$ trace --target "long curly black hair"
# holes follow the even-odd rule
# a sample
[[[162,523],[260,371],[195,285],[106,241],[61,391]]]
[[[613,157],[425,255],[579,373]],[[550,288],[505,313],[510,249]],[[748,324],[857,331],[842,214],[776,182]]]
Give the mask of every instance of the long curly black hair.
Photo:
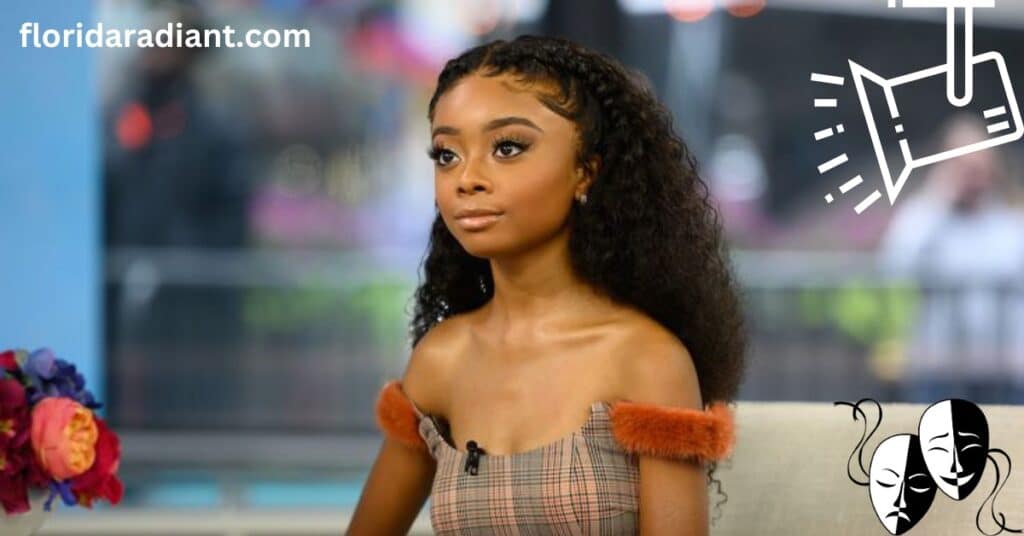
[[[601,164],[587,193],[587,205],[571,204],[569,250],[572,267],[584,281],[613,299],[639,308],[676,335],[692,354],[704,403],[734,400],[742,378],[746,340],[738,288],[729,266],[718,212],[710,202],[707,185],[699,178],[697,162],[673,127],[671,114],[658,100],[644,78],[611,57],[562,38],[521,35],[511,41],[497,40],[471,48],[445,64],[429,104],[428,118],[432,123],[437,100],[456,82],[474,72],[488,77],[510,72],[523,82],[544,82],[557,85],[560,95],[537,94],[544,106],[574,122],[580,135],[576,158],[579,166],[599,154]],[[453,236],[438,213],[432,225],[427,254],[422,264],[423,278],[415,293],[415,309],[410,328],[413,347],[432,326],[446,318],[482,306],[493,296],[493,281],[488,259],[470,256]],[[717,463],[711,463],[708,470],[708,484],[719,484],[713,475]]]

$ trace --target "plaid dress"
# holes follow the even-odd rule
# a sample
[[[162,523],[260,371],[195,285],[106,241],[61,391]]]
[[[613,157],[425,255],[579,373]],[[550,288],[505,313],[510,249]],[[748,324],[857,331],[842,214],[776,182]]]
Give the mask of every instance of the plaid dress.
[[[591,403],[589,416],[584,425],[564,438],[527,451],[505,455],[483,453],[473,456],[472,449],[454,447],[445,422],[423,412],[402,391],[399,381],[393,380],[382,389],[377,405],[377,425],[389,436],[415,448],[425,449],[437,462],[429,503],[431,524],[437,535],[601,535],[614,536],[639,534],[639,454],[717,460],[730,453],[733,442],[732,415],[721,403],[705,411],[622,401],[614,402],[598,401]]]
[[[596,402],[591,405],[589,418],[583,426],[565,438],[525,452],[502,455],[480,454],[476,475],[466,470],[468,452],[453,447],[442,433],[446,431],[434,417],[419,413],[419,430],[437,464],[430,500],[430,519],[435,532],[440,535],[504,534],[529,535],[625,535],[638,533],[639,468],[637,455],[626,452],[616,445],[611,434],[607,402]]]

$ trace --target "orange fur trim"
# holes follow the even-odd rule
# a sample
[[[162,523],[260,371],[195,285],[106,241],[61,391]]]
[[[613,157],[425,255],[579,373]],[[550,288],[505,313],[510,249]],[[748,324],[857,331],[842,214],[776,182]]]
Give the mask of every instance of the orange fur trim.
[[[616,401],[612,406],[610,413],[613,436],[625,450],[641,454],[673,458],[696,459],[700,461],[717,461],[731,454],[734,443],[734,416],[724,401],[714,403],[706,410],[673,407],[627,401]]]
[[[387,436],[411,447],[426,450],[426,445],[419,433],[419,420],[411,401],[407,397],[402,390],[400,380],[391,380],[386,383],[379,392],[375,410],[377,427]]]

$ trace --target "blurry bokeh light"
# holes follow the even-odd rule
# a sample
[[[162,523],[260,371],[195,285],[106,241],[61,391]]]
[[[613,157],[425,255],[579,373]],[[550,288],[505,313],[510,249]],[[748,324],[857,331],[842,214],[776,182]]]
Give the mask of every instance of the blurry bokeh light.
[[[707,17],[714,10],[715,6],[714,0],[665,0],[665,9],[667,13],[677,20],[684,22],[696,22]]]
[[[482,36],[493,32],[501,26],[511,26],[517,18],[515,12],[517,5],[516,0],[455,0],[454,5],[457,19],[468,35]]]
[[[131,102],[123,107],[116,122],[116,134],[119,144],[126,149],[137,149],[148,144],[152,136],[153,130],[152,120],[147,109],[137,102]]]
[[[727,5],[727,9],[730,14],[737,17],[744,18],[756,16],[758,14],[764,9],[767,0],[730,0]]]

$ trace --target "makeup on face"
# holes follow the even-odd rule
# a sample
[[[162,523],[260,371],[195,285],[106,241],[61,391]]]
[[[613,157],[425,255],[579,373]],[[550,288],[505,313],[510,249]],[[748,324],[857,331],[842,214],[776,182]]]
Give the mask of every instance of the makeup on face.
[[[500,213],[496,214],[489,214],[473,216],[457,216],[455,220],[458,225],[464,230],[469,231],[482,231],[498,223],[501,217]]]
[[[516,83],[514,77],[470,75],[450,88],[438,101],[431,119],[431,144],[426,153],[434,164],[435,202],[446,225],[467,252],[478,257],[493,258],[523,251],[566,234],[574,198],[581,179],[576,171],[576,126],[572,121],[550,109],[537,97],[538,85]]]

